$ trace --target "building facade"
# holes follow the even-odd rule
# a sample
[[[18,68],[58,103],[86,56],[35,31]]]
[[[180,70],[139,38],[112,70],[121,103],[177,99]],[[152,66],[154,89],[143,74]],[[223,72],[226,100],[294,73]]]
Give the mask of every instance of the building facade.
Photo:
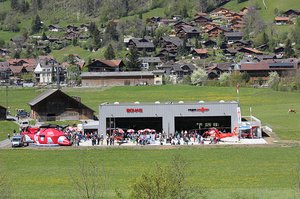
[[[205,102],[201,101],[197,103],[187,103],[181,102],[175,103],[171,102],[163,103],[158,102],[152,103],[145,103],[141,104],[137,102],[131,104],[127,103],[121,104],[117,102],[113,103],[105,103],[100,105],[99,110],[99,127],[98,132],[103,133],[110,129],[117,128],[138,130],[148,128],[156,130],[156,132],[164,132],[168,135],[173,135],[176,131],[179,132],[183,130],[191,131],[196,130],[202,132],[202,133],[210,128],[215,127],[226,132],[230,132],[241,124],[241,113],[237,102],[234,101],[230,102],[219,101],[221,102]]]

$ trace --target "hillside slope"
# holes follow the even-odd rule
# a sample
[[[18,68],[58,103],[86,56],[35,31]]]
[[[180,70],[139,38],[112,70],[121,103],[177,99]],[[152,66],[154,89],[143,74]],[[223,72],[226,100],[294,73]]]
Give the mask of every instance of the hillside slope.
[[[300,4],[299,0],[249,0],[242,3],[237,3],[237,0],[232,0],[224,6],[226,8],[235,11],[239,11],[241,8],[249,6],[255,6],[260,8],[259,12],[264,19],[268,21],[272,21],[274,19],[275,15],[275,11],[277,8],[279,12],[281,11],[285,11],[289,9],[293,9],[300,10]]]

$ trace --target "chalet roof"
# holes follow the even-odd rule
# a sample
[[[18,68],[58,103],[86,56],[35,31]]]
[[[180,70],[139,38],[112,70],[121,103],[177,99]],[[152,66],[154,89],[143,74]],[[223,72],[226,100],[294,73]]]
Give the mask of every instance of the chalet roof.
[[[148,71],[131,71],[129,72],[83,72],[81,75],[81,77],[134,77],[139,76],[137,77],[146,76],[154,76],[152,72]]]
[[[143,62],[148,63],[161,63],[162,62],[160,58],[161,57],[139,57],[138,59]]]
[[[182,46],[183,45],[183,41],[178,37],[164,36],[166,37],[162,37],[163,40],[167,42],[169,42],[173,44],[178,47],[178,46]]]
[[[282,14],[288,15],[286,14],[290,13],[292,13],[290,12],[297,14],[295,15],[300,15],[300,11],[299,10],[291,9],[290,9],[286,11]]]
[[[194,51],[198,54],[207,54],[208,52],[208,50],[206,49],[195,49],[192,51]]]
[[[34,106],[42,101],[53,94],[57,92],[59,92],[73,100],[82,105],[80,106],[83,107],[84,107],[94,112],[92,109],[83,104],[72,97],[71,97],[60,90],[58,89],[50,89],[48,90],[47,90],[42,93],[36,97],[28,103],[30,106]]]
[[[131,41],[135,44],[137,48],[153,48],[155,47],[152,41],[149,40],[145,38],[131,38],[129,42]]]
[[[122,62],[122,60],[98,60],[101,62],[111,67],[119,67]]]
[[[241,32],[225,32],[224,35],[226,37],[242,37],[245,35]]]
[[[186,70],[193,71],[197,68],[192,64],[186,63],[177,63],[172,66],[171,70],[177,72],[181,71],[185,71],[184,68],[185,67],[189,68]]]
[[[262,54],[264,53],[256,49],[252,48],[243,47],[239,50],[243,50],[244,48],[244,50],[252,52],[256,54]]]
[[[275,21],[288,21],[291,19],[288,17],[275,17]]]
[[[199,30],[197,28],[190,26],[183,26],[182,29],[185,33],[199,33]]]
[[[230,70],[232,65],[234,64],[230,62],[224,62],[222,63],[213,63],[211,67],[210,65],[207,69],[218,69],[224,71],[228,71]]]
[[[258,70],[266,70],[270,71],[275,70],[295,70],[295,64],[292,62],[276,62],[273,60],[263,60],[263,61],[255,63],[243,63],[239,66],[241,66],[240,70],[246,71],[245,70],[249,71]]]

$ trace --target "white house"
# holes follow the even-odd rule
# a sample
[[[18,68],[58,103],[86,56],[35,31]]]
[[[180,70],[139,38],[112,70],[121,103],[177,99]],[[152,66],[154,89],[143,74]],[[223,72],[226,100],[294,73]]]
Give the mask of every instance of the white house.
[[[53,78],[52,77],[54,74],[56,77],[56,72],[57,68],[59,68],[62,66],[58,66],[58,64],[55,60],[51,59],[50,60],[46,59],[39,59],[39,61],[34,71],[34,72],[36,79],[37,83],[45,84],[52,83]]]

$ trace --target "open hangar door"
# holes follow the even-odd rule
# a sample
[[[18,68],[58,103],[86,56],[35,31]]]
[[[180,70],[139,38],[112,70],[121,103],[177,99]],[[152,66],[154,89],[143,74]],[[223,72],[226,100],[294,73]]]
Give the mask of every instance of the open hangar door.
[[[179,132],[184,131],[194,131],[199,132],[202,134],[210,128],[215,127],[219,130],[229,132],[231,132],[231,116],[207,116],[203,117],[175,117],[175,131]]]
[[[157,131],[157,132],[161,132],[162,130],[162,117],[133,117],[131,118],[108,118],[106,119],[106,123],[107,129],[111,128],[112,129],[116,128],[120,128],[124,130],[131,129],[137,130],[148,129],[153,129]]]

